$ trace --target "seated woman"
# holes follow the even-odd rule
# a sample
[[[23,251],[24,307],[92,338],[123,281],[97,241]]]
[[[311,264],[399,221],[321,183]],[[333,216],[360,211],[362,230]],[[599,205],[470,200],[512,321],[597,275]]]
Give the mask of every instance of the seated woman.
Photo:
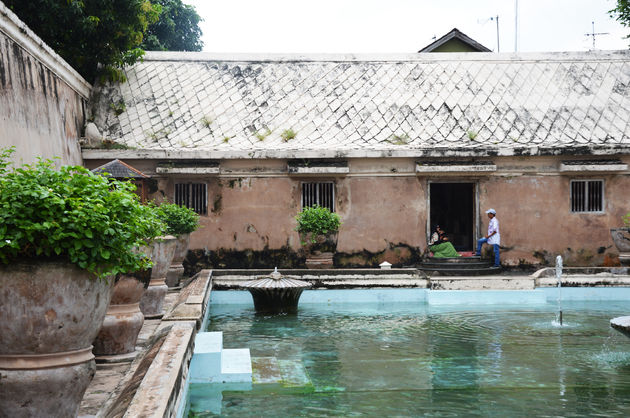
[[[433,258],[444,258],[459,257],[460,255],[449,241],[447,236],[445,232],[441,229],[439,225],[436,225],[435,230],[428,244],[428,248],[433,254]]]

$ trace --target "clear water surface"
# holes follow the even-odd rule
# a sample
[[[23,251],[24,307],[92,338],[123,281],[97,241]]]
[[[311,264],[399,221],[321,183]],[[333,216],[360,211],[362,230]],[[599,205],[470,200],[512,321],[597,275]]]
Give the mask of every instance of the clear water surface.
[[[556,324],[556,304],[533,306],[462,306],[437,307],[414,303],[302,305],[298,315],[258,316],[251,305],[219,305],[211,307],[209,331],[224,331],[224,348],[250,348],[254,366],[254,385],[192,384],[189,389],[189,417],[224,416],[507,416],[630,416],[630,340],[609,327],[609,319],[630,313],[630,302],[563,302],[565,327]]]

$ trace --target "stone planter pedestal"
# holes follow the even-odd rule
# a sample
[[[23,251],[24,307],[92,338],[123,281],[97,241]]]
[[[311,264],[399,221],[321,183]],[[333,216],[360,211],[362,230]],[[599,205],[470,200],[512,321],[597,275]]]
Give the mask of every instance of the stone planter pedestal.
[[[619,257],[620,261],[623,266],[630,266],[630,228],[616,228],[610,230],[612,238],[619,252]]]
[[[96,370],[91,344],[96,336],[104,318],[110,298],[113,279],[108,281],[98,279],[86,271],[67,263],[34,261],[0,266],[0,360],[0,415],[15,417],[71,417],[76,416],[82,397]]]
[[[175,237],[171,236],[165,236],[157,238],[153,245],[152,255],[151,257],[153,264],[151,271],[151,280],[140,301],[140,309],[146,319],[160,318],[163,314],[163,303],[168,290],[165,279],[174,254],[177,242]]]
[[[118,362],[131,361],[135,356],[135,347],[138,335],[144,322],[144,317],[139,307],[140,300],[145,290],[142,282],[130,275],[124,275],[118,281],[114,287],[113,295],[100,331],[93,344],[94,346],[93,352],[97,357],[97,362]]]
[[[183,262],[186,256],[188,250],[190,239],[190,233],[186,234],[183,234],[177,237],[177,243],[173,259],[168,271],[166,279],[166,283],[169,288],[178,287],[181,279],[184,273],[184,269]]]
[[[314,235],[311,233],[300,233],[300,239],[306,254],[306,260],[305,264],[308,269],[326,269],[333,268],[333,259],[337,244],[338,234],[337,232],[324,235]]]

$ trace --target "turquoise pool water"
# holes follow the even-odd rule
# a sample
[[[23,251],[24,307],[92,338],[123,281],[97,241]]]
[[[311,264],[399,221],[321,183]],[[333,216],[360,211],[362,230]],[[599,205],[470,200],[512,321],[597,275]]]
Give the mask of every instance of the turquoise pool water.
[[[425,303],[403,302],[330,304],[303,304],[296,316],[256,316],[251,304],[211,305],[208,331],[224,331],[224,348],[249,348],[252,356],[254,384],[190,384],[188,416],[414,416],[630,416],[630,340],[610,328],[609,319],[630,313],[630,303],[609,301],[564,301],[563,306],[565,326],[561,327],[555,322],[556,303],[500,306],[495,305],[431,306]]]

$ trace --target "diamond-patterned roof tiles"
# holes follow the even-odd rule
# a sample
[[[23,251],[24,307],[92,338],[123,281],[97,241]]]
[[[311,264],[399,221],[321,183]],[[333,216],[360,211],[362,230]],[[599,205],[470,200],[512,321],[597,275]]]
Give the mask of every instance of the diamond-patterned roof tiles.
[[[295,57],[224,56],[201,53],[147,53],[145,60],[127,69],[127,83],[102,87],[101,104],[96,120],[105,137],[139,149],[183,149],[216,150],[421,149],[437,147],[468,148],[562,147],[601,145],[630,145],[630,53],[622,51],[598,53],[564,53],[504,55],[486,53],[466,54],[419,54],[403,56],[366,57],[330,56]],[[125,111],[116,111],[117,103],[125,103]]]

